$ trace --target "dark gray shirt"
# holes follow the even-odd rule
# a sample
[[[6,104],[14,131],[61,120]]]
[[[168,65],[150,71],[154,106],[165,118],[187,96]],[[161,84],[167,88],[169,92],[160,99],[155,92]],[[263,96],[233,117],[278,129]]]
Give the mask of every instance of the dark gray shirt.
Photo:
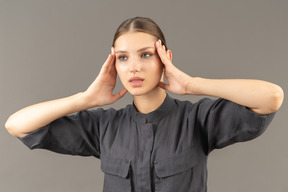
[[[250,111],[245,107],[223,99],[212,100],[208,99],[203,99],[194,104],[187,101],[179,101],[168,96],[158,109],[148,114],[142,114],[138,112],[134,105],[129,105],[125,108],[120,110],[108,109],[86,110],[73,115],[61,118],[44,127],[37,130],[24,137],[20,138],[30,149],[41,148],[64,154],[87,156],[94,156],[101,159],[101,169],[105,174],[103,192],[207,192],[207,156],[212,150],[230,145],[234,143],[250,140],[262,134],[273,118],[274,114],[262,116]]]

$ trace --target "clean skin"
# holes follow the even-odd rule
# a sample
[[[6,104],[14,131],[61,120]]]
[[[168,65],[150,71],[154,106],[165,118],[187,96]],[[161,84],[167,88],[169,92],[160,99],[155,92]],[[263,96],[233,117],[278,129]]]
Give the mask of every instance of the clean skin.
[[[162,88],[158,86],[159,82],[163,79],[163,64],[161,60],[158,55],[156,48],[156,41],[155,37],[151,35],[146,33],[136,32],[129,32],[120,36],[115,42],[115,46],[113,54],[115,50],[116,61],[115,63],[117,72],[122,83],[129,93],[133,95],[135,105],[140,112],[144,113],[148,113],[152,111],[157,109],[162,103],[166,97],[166,93]]]
[[[59,118],[76,112],[94,107],[102,106],[114,103],[125,95],[129,91],[133,96],[135,105],[139,112],[146,113],[152,112],[162,104],[166,96],[166,90],[176,94],[202,95],[213,96],[223,98],[245,106],[252,111],[261,115],[269,114],[278,110],[282,104],[284,98],[284,94],[282,88],[275,84],[261,80],[243,79],[209,79],[197,77],[191,77],[174,66],[172,62],[172,55],[171,51],[162,46],[160,41],[150,34],[130,31],[121,35],[116,41],[115,45],[101,69],[99,74],[92,84],[88,87],[86,91],[68,97],[40,103],[23,108],[10,116],[5,125],[6,128],[11,135],[18,137],[23,137],[31,132],[44,126]],[[118,73],[124,88],[115,94],[112,93],[116,85],[116,79]],[[162,81],[163,75],[163,71],[168,82],[167,84]]]

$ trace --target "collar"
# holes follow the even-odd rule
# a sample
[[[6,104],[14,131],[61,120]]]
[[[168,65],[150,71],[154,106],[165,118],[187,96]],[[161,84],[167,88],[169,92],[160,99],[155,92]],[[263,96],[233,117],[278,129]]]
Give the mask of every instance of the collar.
[[[155,110],[151,112],[146,114],[140,113],[137,109],[133,103],[132,108],[132,115],[135,120],[141,123],[151,123],[159,121],[162,118],[169,113],[172,108],[173,100],[167,93],[166,96],[166,97],[162,104]]]

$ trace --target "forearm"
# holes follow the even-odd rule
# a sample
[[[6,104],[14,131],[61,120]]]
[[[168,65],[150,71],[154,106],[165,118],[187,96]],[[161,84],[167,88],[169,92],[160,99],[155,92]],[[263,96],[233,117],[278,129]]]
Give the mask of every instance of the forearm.
[[[78,94],[68,97],[60,99],[44,102],[29,106],[20,110],[9,117],[5,125],[6,128],[12,136],[22,137],[35,130],[40,128],[61,117],[86,109],[90,107],[87,103],[82,93],[78,93]]]
[[[196,78],[192,78],[188,86],[189,94],[200,95],[205,95],[218,97],[226,99],[247,107],[253,111],[260,114],[267,114],[272,113],[279,109],[283,101],[283,90],[279,86],[272,83],[260,80],[242,79],[212,79]]]
[[[205,95],[218,97],[226,99],[247,107],[253,111],[259,114],[269,114],[274,112],[278,110],[283,102],[284,94],[282,89],[277,85],[264,81],[259,80],[237,79],[229,79],[225,80],[219,79],[207,79],[196,77],[192,77],[181,71],[174,66],[171,61],[172,59],[172,54],[170,50],[166,51],[165,47],[161,46],[161,44],[158,40],[156,44],[157,48],[157,52],[165,68],[164,73],[169,83],[160,82],[159,86],[164,89],[172,92],[178,94]]]
[[[33,131],[38,129],[44,126],[61,117],[80,111],[94,107],[107,105],[111,104],[115,102],[121,98],[127,93],[127,89],[123,89],[118,92],[114,94],[113,93],[116,84],[116,80],[117,74],[115,66],[115,52],[113,51],[108,57],[104,64],[103,64],[99,74],[92,84],[88,88],[87,90],[82,93],[77,94],[69,97],[64,98],[41,103],[30,106],[22,109],[17,112],[9,117],[5,125],[6,128],[9,132],[11,134],[18,137],[22,137]]]

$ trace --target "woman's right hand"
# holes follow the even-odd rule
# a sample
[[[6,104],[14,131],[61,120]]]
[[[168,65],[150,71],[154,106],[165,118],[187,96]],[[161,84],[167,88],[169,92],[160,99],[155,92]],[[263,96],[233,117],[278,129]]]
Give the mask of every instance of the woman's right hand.
[[[117,72],[115,66],[115,52],[113,48],[111,48],[111,52],[102,67],[99,74],[92,84],[89,87],[84,93],[84,94],[87,99],[87,104],[91,109],[91,107],[100,106],[111,104],[115,102],[125,95],[128,91],[124,88],[115,94],[113,94],[113,91],[116,85]]]
[[[123,96],[124,96],[127,91],[128,90],[124,89],[113,95],[113,91],[115,87],[117,74],[114,62],[115,62],[115,54],[113,49],[112,52],[108,57],[106,61],[102,67],[100,72],[98,76],[85,92],[84,92],[67,97],[59,99],[44,102],[32,105],[24,108],[11,115],[6,122],[5,126],[9,133],[17,137],[24,137],[29,133],[44,126],[61,117],[83,110],[88,109],[92,107],[105,105],[114,103]]]

